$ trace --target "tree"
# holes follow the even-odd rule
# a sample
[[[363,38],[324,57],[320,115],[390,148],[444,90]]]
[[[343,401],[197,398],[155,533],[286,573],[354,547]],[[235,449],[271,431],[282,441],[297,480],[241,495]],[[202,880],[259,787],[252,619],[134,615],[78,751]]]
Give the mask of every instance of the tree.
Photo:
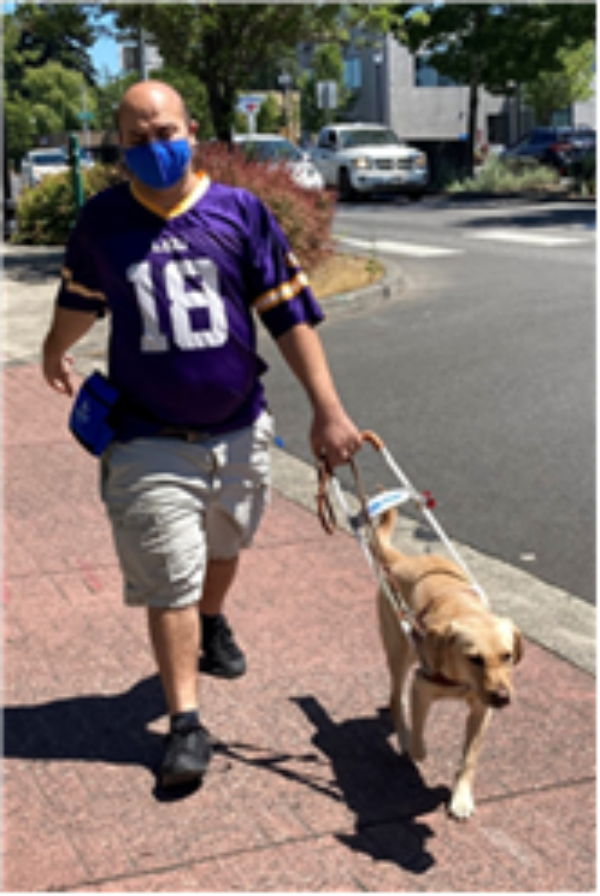
[[[87,88],[85,77],[79,72],[67,69],[59,62],[48,62],[43,67],[26,69],[23,81],[23,90],[36,120],[36,133],[43,134],[73,130],[79,130],[81,126],[80,114],[83,108],[85,91],[87,108],[93,115],[95,108],[95,97]]]
[[[141,26],[151,35],[167,65],[193,74],[205,85],[215,135],[228,141],[234,121],[237,94],[251,84],[255,72],[292,56],[299,41],[324,40],[343,35],[340,19],[340,7],[336,4],[209,4],[194,2],[182,4],[109,4],[104,8],[115,12],[117,24],[123,31],[135,34]]]
[[[593,39],[595,31],[595,4],[516,3],[494,4],[446,4],[407,4],[383,5],[372,14],[371,21],[384,30],[389,30],[413,52],[427,53],[431,65],[440,72],[469,87],[468,144],[471,170],[474,150],[479,91],[483,86],[493,93],[506,93],[516,85],[535,80],[539,72],[557,65],[558,53],[565,48],[570,48],[587,39]]]
[[[17,65],[15,57],[11,58],[11,63],[5,72],[5,76],[12,85],[25,68],[34,67],[42,67],[49,62],[58,62],[65,68],[81,72],[91,85],[95,80],[95,73],[90,53],[96,37],[95,30],[89,16],[90,6],[85,4],[45,3],[18,3],[13,14],[7,17],[11,22],[11,27],[17,30],[16,52],[20,59]]]
[[[88,19],[88,6],[73,4],[44,4],[24,3],[17,5],[14,11],[4,16],[3,42],[5,79],[3,86],[5,119],[4,140],[4,165],[10,160],[16,161],[46,134],[81,126],[75,115],[75,104],[80,109],[84,84],[92,82],[94,72],[89,51],[94,41],[94,30]],[[92,95],[88,92],[89,104],[93,103]]]
[[[586,41],[576,49],[562,49],[557,56],[558,64],[555,69],[540,72],[536,79],[523,85],[522,98],[524,103],[532,108],[539,123],[543,125],[550,125],[553,113],[570,106],[575,102],[590,99],[593,94],[591,83],[594,72],[595,46],[592,41]]]

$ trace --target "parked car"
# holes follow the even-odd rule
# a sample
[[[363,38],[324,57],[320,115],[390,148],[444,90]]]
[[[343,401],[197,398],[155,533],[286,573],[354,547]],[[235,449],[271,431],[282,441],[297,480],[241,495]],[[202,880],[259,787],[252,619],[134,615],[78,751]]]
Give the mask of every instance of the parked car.
[[[68,157],[65,151],[60,148],[33,149],[27,153],[21,162],[21,174],[23,186],[34,187],[46,176],[68,170]]]
[[[307,154],[303,152],[292,142],[277,134],[240,134],[234,136],[233,143],[241,148],[248,157],[268,164],[283,165],[288,168],[294,181],[304,188],[309,189],[321,189],[325,186],[322,176],[312,163]]]
[[[429,179],[428,159],[424,152],[405,143],[389,128],[375,124],[353,123],[330,124],[322,129],[312,156],[327,185],[338,189],[340,198],[347,199],[379,193],[401,193],[414,200],[420,199],[425,192]]]
[[[500,157],[506,164],[515,167],[540,164],[555,168],[561,176],[568,176],[573,164],[581,154],[596,146],[596,133],[593,129],[585,127],[535,127],[521,138],[518,142],[504,151]]]

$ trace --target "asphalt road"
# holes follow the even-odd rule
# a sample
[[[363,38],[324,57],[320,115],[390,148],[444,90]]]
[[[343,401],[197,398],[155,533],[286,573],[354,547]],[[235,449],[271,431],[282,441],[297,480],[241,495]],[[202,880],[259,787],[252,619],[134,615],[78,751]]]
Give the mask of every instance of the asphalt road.
[[[595,209],[591,204],[494,202],[454,205],[432,199],[415,206],[400,200],[339,206],[335,229],[351,250],[353,239],[370,252],[401,267],[404,281],[389,303],[353,316],[334,316],[320,331],[345,405],[361,427],[375,430],[383,437],[395,458],[419,489],[430,489],[438,501],[437,515],[447,532],[460,542],[520,568],[593,604],[595,595]],[[290,453],[310,461],[307,439],[309,412],[303,395],[267,340],[262,348],[271,367],[268,388],[280,435]],[[366,447],[361,465],[368,492],[395,481],[377,456]]]

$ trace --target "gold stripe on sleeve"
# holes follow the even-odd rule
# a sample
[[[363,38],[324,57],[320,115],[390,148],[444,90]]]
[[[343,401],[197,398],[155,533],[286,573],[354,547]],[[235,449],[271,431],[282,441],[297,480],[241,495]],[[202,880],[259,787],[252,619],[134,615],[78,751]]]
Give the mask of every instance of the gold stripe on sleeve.
[[[265,312],[285,301],[289,301],[301,292],[309,283],[307,276],[304,272],[299,272],[293,279],[270,290],[259,297],[253,304],[253,308],[260,314]]]

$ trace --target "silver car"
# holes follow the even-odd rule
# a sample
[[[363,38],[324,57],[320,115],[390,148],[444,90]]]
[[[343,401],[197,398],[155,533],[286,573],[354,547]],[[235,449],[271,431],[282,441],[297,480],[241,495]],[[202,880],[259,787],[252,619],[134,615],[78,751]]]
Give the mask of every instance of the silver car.
[[[306,189],[322,189],[324,185],[323,178],[305,153],[290,141],[278,134],[238,134],[233,137],[233,143],[241,148],[248,157],[269,164],[281,164],[288,168],[294,181],[300,186]]]
[[[46,176],[67,171],[69,167],[67,154],[60,148],[40,148],[28,152],[23,159],[21,165],[21,173],[23,185],[29,187],[35,187]]]

